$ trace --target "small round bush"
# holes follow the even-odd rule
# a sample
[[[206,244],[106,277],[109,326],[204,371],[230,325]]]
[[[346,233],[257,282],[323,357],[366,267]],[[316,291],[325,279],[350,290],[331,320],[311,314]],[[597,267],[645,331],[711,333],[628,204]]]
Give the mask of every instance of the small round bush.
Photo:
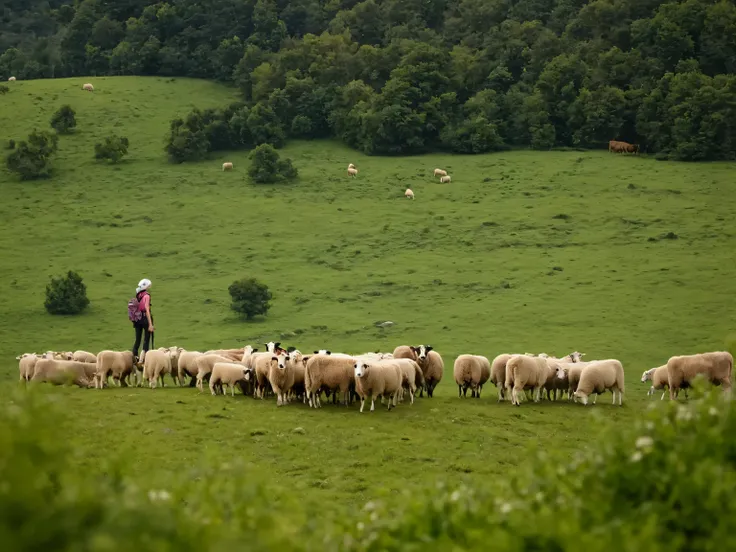
[[[90,304],[86,294],[86,286],[83,282],[81,276],[77,273],[73,271],[69,271],[66,276],[58,278],[52,278],[46,289],[45,309],[51,314],[58,315],[74,315],[80,313]]]
[[[254,278],[245,278],[231,284],[228,289],[232,299],[231,309],[245,316],[248,321],[258,315],[266,315],[271,306],[269,302],[273,297],[267,286]]]
[[[53,115],[50,123],[52,128],[53,128],[60,134],[66,134],[72,132],[76,125],[75,111],[68,105],[64,105],[58,110]]]
[[[254,149],[250,155],[251,164],[247,172],[254,183],[273,183],[295,179],[298,175],[297,169],[293,165],[291,159],[281,159],[279,154],[271,144],[261,144]]]

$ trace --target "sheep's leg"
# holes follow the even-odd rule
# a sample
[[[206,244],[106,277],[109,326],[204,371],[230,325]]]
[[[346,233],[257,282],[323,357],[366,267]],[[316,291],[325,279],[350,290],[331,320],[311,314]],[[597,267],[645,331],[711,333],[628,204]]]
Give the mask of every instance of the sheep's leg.
[[[375,409],[375,398],[372,394],[371,399],[371,407],[370,411],[373,412]]]
[[[234,392],[235,384],[231,382],[230,384],[231,396],[232,397],[234,398]]]
[[[675,388],[671,387],[670,386],[669,393],[670,400],[675,400],[676,398],[676,392]]]
[[[623,390],[619,390],[618,393],[619,402],[619,406],[622,406],[623,398]]]
[[[410,400],[411,400],[410,404],[413,405],[414,401],[414,395],[415,391],[410,388],[409,392],[410,396]]]
[[[593,396],[592,404],[595,405],[596,403],[598,394],[596,393],[594,393]]]

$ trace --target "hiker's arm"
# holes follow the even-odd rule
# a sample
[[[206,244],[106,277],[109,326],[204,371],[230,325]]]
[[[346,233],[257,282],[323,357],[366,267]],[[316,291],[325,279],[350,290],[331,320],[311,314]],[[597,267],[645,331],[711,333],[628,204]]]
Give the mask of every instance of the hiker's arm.
[[[154,329],[153,321],[152,320],[150,310],[150,302],[146,304],[146,312],[147,318],[149,322],[149,331],[153,331]]]

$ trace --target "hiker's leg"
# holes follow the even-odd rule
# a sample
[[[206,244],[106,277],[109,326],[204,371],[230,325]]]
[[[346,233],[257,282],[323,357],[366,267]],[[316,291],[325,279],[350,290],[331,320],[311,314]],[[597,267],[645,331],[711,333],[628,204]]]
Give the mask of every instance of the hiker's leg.
[[[149,332],[147,327],[143,328],[142,328],[145,333],[145,334],[143,342],[143,348],[144,356],[149,349],[149,344],[151,336],[151,332]]]
[[[140,346],[143,329],[140,325],[134,325],[135,333],[135,340],[134,345],[132,350],[134,357],[138,357],[138,351]]]

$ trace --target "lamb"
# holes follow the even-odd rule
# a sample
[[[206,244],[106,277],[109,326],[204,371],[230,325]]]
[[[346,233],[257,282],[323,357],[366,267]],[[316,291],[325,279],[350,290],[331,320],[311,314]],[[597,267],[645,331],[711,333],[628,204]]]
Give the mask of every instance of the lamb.
[[[222,169],[224,171],[232,171],[233,169],[233,163],[231,162],[225,162],[224,164],[223,162]]]
[[[409,199],[414,199],[414,194],[412,190],[408,188],[407,188],[405,192],[405,197]]]
[[[181,385],[185,380],[185,376],[190,376],[190,380],[189,387],[195,387],[198,370],[196,360],[204,354],[196,351],[187,351],[182,349],[179,355],[178,364],[178,377]]]
[[[663,390],[660,401],[664,399],[667,393],[668,381],[668,375],[667,364],[660,366],[643,372],[641,382],[644,383],[648,381],[653,382],[647,393],[648,396],[654,395],[655,390]],[[687,388],[685,388],[685,395],[687,399]]]
[[[10,82],[14,82],[16,81],[16,77],[14,76],[12,76],[8,78],[9,83]]]
[[[197,381],[196,385],[203,393],[203,381],[211,377],[211,373],[215,363],[221,362],[222,363],[234,363],[231,358],[216,354],[205,354],[194,359],[197,367]]]
[[[621,407],[624,390],[624,371],[621,362],[615,359],[608,359],[589,363],[582,371],[578,385],[574,395],[576,399],[580,399],[584,405],[587,405],[588,399],[588,395],[592,393],[600,394],[607,390],[612,390],[614,406],[618,395],[618,405]]]
[[[72,360],[80,362],[96,363],[97,359],[97,355],[85,351],[77,350],[72,355]]]
[[[268,380],[274,393],[277,395],[277,406],[281,406],[287,403],[287,396],[293,384],[293,377],[290,382],[290,366],[289,362],[290,358],[287,354],[282,353],[271,357],[269,364]]]
[[[511,393],[512,404],[520,407],[520,399],[519,394],[528,389],[532,391],[532,395],[534,402],[539,402],[540,392],[547,380],[551,369],[547,362],[544,358],[525,355],[514,355],[507,361],[506,370],[506,380],[505,384],[507,393]]]
[[[224,387],[229,386],[233,397],[235,385],[243,381],[248,381],[252,379],[253,374],[252,370],[238,363],[230,363],[216,362],[212,368],[209,384],[210,390],[212,395],[217,395],[215,389],[218,383]]]
[[[156,388],[160,377],[162,386],[165,386],[164,379],[165,374],[172,374],[171,354],[167,349],[161,348],[160,349],[150,350],[146,353],[144,362],[143,379],[148,379],[151,390]]]
[[[471,397],[480,398],[480,394],[483,384],[490,378],[491,366],[487,357],[478,355],[463,354],[458,356],[454,364],[453,371],[455,381],[458,386],[458,393],[459,397],[467,396],[467,389],[471,387]]]
[[[450,183],[451,181],[451,175],[441,176],[440,181],[442,183]]]
[[[402,375],[400,366],[395,360],[371,361],[357,360],[353,365],[356,384],[356,390],[361,399],[361,406],[360,410],[362,414],[366,398],[371,397],[371,412],[375,410],[375,398],[379,396],[388,399],[388,410],[396,406],[398,394],[402,385]]]
[[[729,394],[732,386],[731,378],[733,366],[733,356],[727,352],[710,352],[706,353],[683,356],[673,356],[667,362],[669,392],[671,401],[676,398],[680,389],[690,387],[694,378],[701,374],[714,385],[722,385],[725,391]]]
[[[108,381],[109,376],[112,375],[114,381],[117,381],[119,386],[123,387],[127,387],[126,378],[132,374],[135,382],[137,374],[134,363],[133,353],[129,351],[118,352],[109,350],[103,350],[97,354],[96,366],[95,387],[102,389],[104,384]]]
[[[357,176],[358,172],[358,170],[354,168],[348,168],[347,172],[348,176],[354,177]]]
[[[437,169],[434,169],[434,177],[441,176],[439,177],[447,176],[447,171],[444,170],[439,168],[435,168]]]
[[[38,359],[35,365],[33,374],[31,381],[51,383],[55,385],[73,384],[83,388],[87,388],[93,385],[91,381],[87,376],[85,363],[73,361],[48,359]]]
[[[94,88],[92,84],[90,83],[85,83],[83,86],[83,90],[88,91],[94,91]]]
[[[33,375],[35,366],[38,360],[44,356],[34,353],[26,353],[15,358],[19,361],[19,369],[20,377],[19,381],[26,382],[30,381]]]
[[[354,365],[356,361],[353,357],[344,358],[327,355],[318,354],[307,358],[305,369],[305,387],[310,407],[319,408],[321,404],[319,398],[319,393],[322,388],[335,392],[340,392],[344,403],[347,407],[349,399],[349,392],[354,376]]]

